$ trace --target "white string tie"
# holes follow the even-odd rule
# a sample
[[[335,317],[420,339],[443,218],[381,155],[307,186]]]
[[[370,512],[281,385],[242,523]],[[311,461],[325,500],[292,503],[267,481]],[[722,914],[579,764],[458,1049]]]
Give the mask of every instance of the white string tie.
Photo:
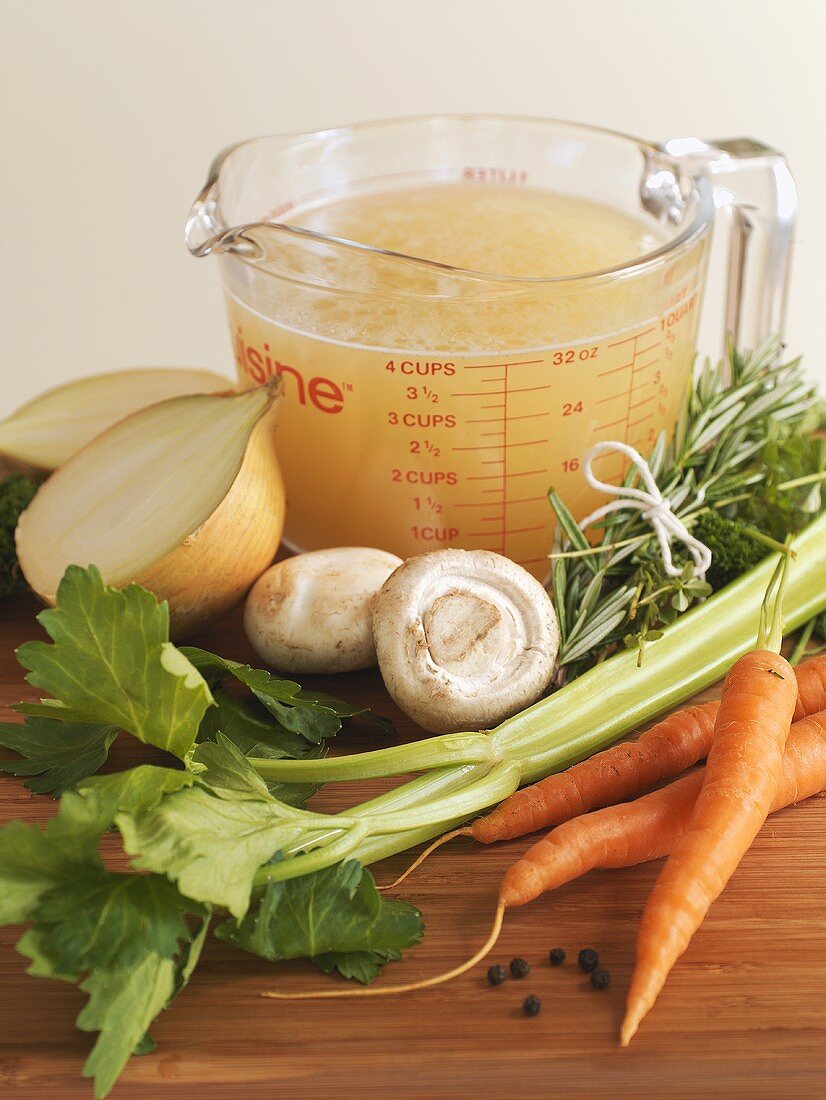
[[[706,545],[692,535],[672,510],[670,499],[663,496],[645,459],[630,445],[617,441],[605,441],[596,443],[584,459],[584,475],[589,485],[593,488],[618,498],[598,508],[579,522],[583,530],[608,514],[626,508],[637,509],[644,520],[650,523],[659,544],[666,574],[675,578],[681,574],[681,569],[674,565],[671,553],[671,542],[675,539],[685,544],[693,559],[697,576],[702,580],[712,561],[712,553]],[[616,486],[600,480],[593,473],[592,464],[595,459],[610,452],[621,452],[635,465],[645,489],[629,486]]]

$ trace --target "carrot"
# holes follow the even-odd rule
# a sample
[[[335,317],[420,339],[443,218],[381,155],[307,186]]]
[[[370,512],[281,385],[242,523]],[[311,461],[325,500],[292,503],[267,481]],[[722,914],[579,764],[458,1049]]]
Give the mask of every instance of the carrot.
[[[779,653],[782,637],[781,604],[789,556],[784,557],[763,603],[757,648],[739,659],[726,676],[703,781],[687,830],[677,841],[656,883],[643,914],[637,945],[637,958],[621,1032],[621,1044],[626,1047],[653,1004],[668,975],[751,844],[771,808],[782,776],[783,756],[797,699],[797,686],[793,669]],[[769,605],[777,587],[769,625]]]
[[[616,804],[690,767],[707,756],[720,703],[715,701],[681,709],[646,731],[635,741],[616,745],[564,771],[514,793],[491,813],[473,822],[469,830],[474,839],[483,843],[510,839],[563,822],[597,807]],[[796,703],[794,720],[826,708],[826,657],[815,657],[794,669],[799,697]]]
[[[795,723],[801,718],[813,714],[826,707],[826,655],[812,657],[797,666],[794,671],[797,679],[798,695],[794,716]]]
[[[645,732],[636,741],[620,743],[584,761],[514,793],[489,814],[473,822],[469,830],[474,839],[486,844],[518,837],[561,823],[596,808],[621,802],[658,783],[687,769],[705,757],[710,745],[719,704],[716,700],[705,704],[686,707],[672,714]]]
[[[704,768],[632,802],[604,808],[563,823],[532,846],[504,875],[499,896],[507,908],[528,903],[544,892],[554,889],[594,869],[627,867],[659,858],[668,854],[687,829],[693,808],[705,777]],[[826,708],[820,713],[801,719],[793,725],[786,745],[781,781],[771,807],[771,812],[805,799],[826,789],[826,712]]]
[[[645,911],[653,913],[647,927],[644,917],[638,948],[638,960],[621,1035],[622,1044],[626,1046],[714,898],[718,896],[773,806],[784,772],[783,758],[799,693],[793,667],[778,653],[782,642],[782,606],[790,555],[788,551],[780,560],[761,607],[757,648],[738,660],[727,675],[713,733],[707,766],[685,831],[675,837],[674,847]],[[487,942],[468,960],[447,972],[415,982],[355,991],[322,991],[306,994],[261,993],[264,997],[287,1000],[396,995],[439,985],[466,972],[489,953],[501,933],[506,908],[515,903],[503,884]],[[651,852],[651,843],[641,851]]]
[[[469,836],[484,844],[513,839],[544,828],[552,827],[593,809],[621,802],[687,769],[707,756],[720,703],[716,700],[704,704],[689,706],[670,715],[632,741],[615,745],[565,770],[515,792],[490,813],[467,826],[449,832],[427,847],[397,879],[381,889],[394,889],[425,861],[438,847],[457,836]],[[798,693],[794,721],[826,708],[826,656],[817,656],[794,668]]]
[[[492,949],[501,929],[505,910],[528,903],[543,892],[557,887],[596,868],[621,868],[652,860],[667,854],[687,830],[705,775],[702,769],[632,802],[604,808],[563,823],[534,845],[505,875],[500,886],[496,918],[489,938],[471,959],[443,975],[399,986],[380,986],[362,990],[327,990],[302,994],[266,992],[260,996],[275,999],[331,999],[347,996],[372,996],[402,993],[441,984],[475,966]],[[826,789],[826,709],[801,720],[792,727],[783,761],[782,778],[771,806],[771,813]]]

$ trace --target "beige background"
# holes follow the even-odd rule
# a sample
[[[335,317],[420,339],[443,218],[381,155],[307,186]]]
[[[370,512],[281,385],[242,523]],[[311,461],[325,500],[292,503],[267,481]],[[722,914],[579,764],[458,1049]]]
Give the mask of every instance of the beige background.
[[[661,139],[667,136],[757,136],[787,153],[801,192],[801,212],[787,336],[793,349],[805,351],[810,369],[826,379],[823,254],[826,243],[824,119],[826,4],[817,0],[437,0],[0,0],[0,217],[0,416],[42,388],[79,374],[139,364],[196,364],[232,372],[215,264],[190,258],[181,240],[185,216],[215,152],[231,141],[261,133],[308,129],[382,116],[445,111],[514,112],[581,120]]]

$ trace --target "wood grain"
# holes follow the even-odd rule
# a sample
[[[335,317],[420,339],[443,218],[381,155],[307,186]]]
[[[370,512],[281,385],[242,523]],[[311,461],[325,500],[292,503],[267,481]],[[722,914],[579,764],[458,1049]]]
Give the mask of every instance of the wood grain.
[[[451,985],[399,999],[283,1004],[257,998],[267,988],[316,989],[331,982],[306,962],[272,966],[212,939],[188,990],[152,1028],[159,1045],[156,1054],[132,1059],[112,1096],[117,1100],[223,1100],[243,1090],[244,1097],[600,1097],[693,1099],[697,1097],[823,1098],[826,1086],[826,801],[816,798],[773,816],[686,953],[630,1050],[619,1050],[616,1037],[632,963],[637,921],[659,865],[593,874],[509,915],[492,963],[522,956],[533,966],[529,977],[489,989],[482,967]],[[0,1096],[71,1099],[92,1097],[79,1072],[92,1040],[73,1026],[84,996],[71,986],[25,976],[25,960],[13,950],[17,929],[0,931]],[[428,926],[424,943],[385,972],[390,981],[429,975],[461,961],[486,935],[499,878],[525,841],[480,850],[457,840],[407,883],[402,893],[422,909]],[[26,639],[39,636],[33,601],[22,599],[2,607],[0,627],[0,718],[11,717],[2,707],[36,694],[24,682],[12,649]],[[314,678],[313,684],[392,715],[402,740],[424,735],[395,711],[374,672],[333,679]],[[16,779],[0,777],[0,820],[46,821],[55,804],[26,791]],[[200,644],[237,659],[252,658],[236,613],[197,639]],[[575,967],[576,952],[585,945],[597,948],[614,981],[608,991],[596,994]],[[112,753],[111,770],[161,756],[123,736]],[[313,805],[329,810],[378,788],[363,782],[320,793]],[[383,743],[368,727],[355,727],[339,737],[339,748],[362,749]],[[387,881],[408,862],[404,854],[375,868],[378,881]],[[542,997],[542,1013],[530,1020],[520,1006],[529,993]],[[547,951],[564,946],[569,960],[558,970],[547,966]]]

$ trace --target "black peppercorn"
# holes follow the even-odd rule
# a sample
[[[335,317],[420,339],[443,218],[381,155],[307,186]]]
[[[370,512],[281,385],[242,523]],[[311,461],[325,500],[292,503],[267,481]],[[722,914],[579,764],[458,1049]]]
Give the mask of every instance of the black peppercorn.
[[[602,968],[596,968],[590,975],[590,980],[594,989],[599,990],[606,989],[610,984],[611,979],[608,971]]]
[[[494,986],[502,984],[506,979],[507,973],[504,967],[500,965],[495,965],[488,968],[487,977],[489,984]]]
[[[578,957],[578,962],[581,969],[584,973],[589,973],[595,970],[599,964],[599,958],[598,954],[594,949],[586,948],[580,951]]]
[[[562,948],[557,947],[549,951],[549,959],[550,965],[556,967],[561,965],[565,961],[566,953]]]
[[[510,970],[512,977],[519,979],[524,978],[530,971],[530,966],[525,959],[515,958],[510,962]]]
[[[541,1010],[541,1001],[538,997],[531,995],[524,1000],[523,1005],[523,1010],[526,1015],[531,1016],[536,1016]]]

